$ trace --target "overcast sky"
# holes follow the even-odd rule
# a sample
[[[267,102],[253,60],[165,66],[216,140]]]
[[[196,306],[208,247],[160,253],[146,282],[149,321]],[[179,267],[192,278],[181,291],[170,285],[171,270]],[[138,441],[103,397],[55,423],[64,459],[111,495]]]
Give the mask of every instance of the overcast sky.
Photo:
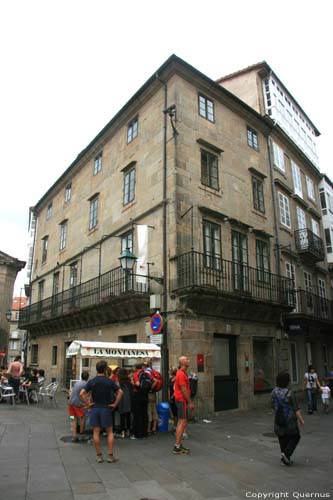
[[[332,34],[330,2],[302,0],[272,2],[257,0],[216,0],[123,1],[105,0],[14,0],[0,2],[0,46],[1,68],[0,91],[1,190],[0,203],[0,250],[20,259],[27,260],[28,211],[113,116],[170,55],[174,53],[213,79],[265,59],[323,135],[317,141],[321,171],[333,178],[333,164],[330,153],[333,108],[330,96],[332,76]],[[18,275],[15,289],[18,295],[25,280],[25,270]]]

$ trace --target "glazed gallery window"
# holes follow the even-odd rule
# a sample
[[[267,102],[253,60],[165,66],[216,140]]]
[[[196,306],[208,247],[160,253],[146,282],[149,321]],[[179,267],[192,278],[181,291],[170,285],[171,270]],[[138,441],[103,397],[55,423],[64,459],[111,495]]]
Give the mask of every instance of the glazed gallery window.
[[[124,173],[124,189],[123,204],[125,205],[133,201],[135,197],[135,179],[136,171],[135,167],[134,167]]]
[[[96,196],[90,200],[89,217],[89,230],[90,230],[97,226],[98,220],[98,203],[99,199],[98,196]]]
[[[265,213],[264,196],[264,185],[263,180],[260,179],[254,176],[253,175],[252,179],[253,203],[254,209],[260,211],[261,213]]]
[[[273,143],[273,155],[274,165],[280,170],[284,173],[285,171],[284,154],[282,149],[275,143]]]
[[[94,170],[93,174],[96,175],[102,170],[102,152],[101,152],[95,157],[94,162]]]
[[[294,186],[294,190],[295,194],[302,198],[303,198],[302,186],[301,175],[301,171],[299,167],[295,162],[291,161],[292,171],[293,180]]]
[[[199,95],[198,99],[199,105],[199,115],[203,117],[212,122],[216,121],[215,120],[214,113],[214,104],[211,100],[207,98],[202,95]]]
[[[291,227],[291,220],[290,216],[289,199],[279,191],[278,196],[279,200],[280,216],[280,223],[290,229]]]
[[[47,259],[48,243],[48,236],[45,236],[42,241],[42,246],[43,244],[42,251],[42,263],[45,263]]]
[[[205,220],[203,224],[204,248],[204,263],[205,267],[209,267],[215,269],[221,269],[221,233],[220,226],[216,224],[206,221]]]
[[[220,189],[219,188],[218,165],[218,157],[206,151],[201,150],[201,183],[216,190]]]
[[[60,224],[60,240],[59,249],[62,250],[66,247],[67,237],[67,221],[65,221]]]
[[[271,391],[273,387],[273,348],[272,339],[267,338],[253,337],[253,353],[254,375],[254,393],[267,392]]]
[[[70,201],[71,197],[72,184],[70,183],[66,186],[65,193],[65,201],[66,203]]]
[[[136,117],[128,124],[127,135],[127,141],[128,145],[130,143],[137,137],[138,133],[138,118]]]
[[[315,201],[315,193],[313,180],[306,176],[306,180],[307,190],[308,198],[314,201]]]
[[[258,137],[257,132],[256,132],[252,129],[249,127],[247,127],[247,137],[248,145],[253,149],[257,151],[259,150],[258,139]]]

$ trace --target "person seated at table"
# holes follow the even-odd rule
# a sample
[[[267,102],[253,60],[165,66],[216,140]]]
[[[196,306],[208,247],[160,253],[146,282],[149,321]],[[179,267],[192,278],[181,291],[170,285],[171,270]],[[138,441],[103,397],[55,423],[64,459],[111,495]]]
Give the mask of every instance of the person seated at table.
[[[38,381],[39,386],[43,385],[45,381],[45,373],[44,369],[38,369],[37,375]]]
[[[27,380],[24,381],[21,385],[22,387],[27,388],[28,392],[29,401],[32,401],[32,392],[37,389],[38,385],[38,380],[37,376],[38,370],[35,368],[33,368],[28,376]]]

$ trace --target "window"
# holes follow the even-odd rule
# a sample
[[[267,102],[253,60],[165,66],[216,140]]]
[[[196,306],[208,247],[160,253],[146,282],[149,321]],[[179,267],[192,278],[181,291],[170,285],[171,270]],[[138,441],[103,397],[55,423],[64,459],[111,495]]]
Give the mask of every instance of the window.
[[[304,272],[304,282],[305,286],[306,296],[307,307],[310,309],[312,309],[313,305],[312,292],[312,278],[311,274],[305,271]]]
[[[199,115],[203,117],[212,122],[216,121],[215,120],[214,115],[214,104],[212,101],[205,97],[201,95],[199,95]]]
[[[278,195],[279,199],[280,215],[280,220],[281,224],[282,224],[288,228],[291,229],[291,221],[290,216],[289,199],[279,191]]]
[[[48,236],[45,236],[42,241],[43,241],[42,256],[42,263],[45,263],[47,259],[48,241]]]
[[[51,218],[52,214],[52,202],[48,205],[47,209],[47,213],[46,218],[47,220]]]
[[[297,350],[297,346],[296,342],[289,342],[289,350],[290,370],[291,382],[294,383],[298,383],[298,361]]]
[[[59,292],[60,272],[57,272],[53,274],[53,278],[52,295],[54,296],[58,294]]]
[[[61,250],[65,249],[67,240],[67,221],[65,221],[60,224],[60,242],[59,249]]]
[[[52,366],[58,365],[57,364],[58,347],[58,346],[52,346]]]
[[[254,393],[267,392],[272,390],[273,386],[273,350],[272,339],[267,338],[253,337],[253,351],[254,373]]]
[[[216,224],[206,221],[205,220],[203,224],[204,246],[204,266],[216,269],[221,269],[221,233],[220,226]]]
[[[324,231],[325,233],[326,249],[327,253],[332,253],[332,245],[331,234],[331,230],[328,228],[327,227]]]
[[[17,350],[19,347],[19,341],[17,340],[9,340],[9,349],[13,350]]]
[[[326,194],[328,204],[328,208],[331,213],[333,213],[333,207],[332,198],[331,193],[330,195],[327,191]]]
[[[301,177],[301,173],[300,169],[297,164],[292,161],[291,160],[292,170],[293,180],[294,186],[294,190],[295,194],[303,198],[302,187]]]
[[[264,191],[263,187],[264,185],[263,180],[262,180],[257,177],[253,176],[252,179],[253,201],[253,203],[254,209],[260,211],[261,213],[265,213],[264,196]]]
[[[232,231],[232,259],[233,281],[234,286],[235,290],[245,291],[249,291],[249,279],[248,256],[248,243],[246,235],[236,231]]]
[[[256,255],[257,273],[258,281],[260,281],[268,283],[270,280],[270,273],[269,252],[269,248],[267,242],[260,240],[256,240]]]
[[[102,169],[102,152],[101,152],[95,157],[94,162],[94,175],[97,175]]]
[[[325,215],[327,215],[327,208],[326,201],[325,192],[323,188],[321,188],[320,191],[320,198],[322,214]]]
[[[320,302],[320,311],[323,316],[327,316],[328,310],[328,303],[326,299],[326,284],[324,280],[322,279],[318,279],[318,292],[320,299],[319,304]]]
[[[318,222],[312,218],[311,220],[312,224],[312,231],[316,236],[320,237],[320,233],[319,226]]]
[[[82,358],[82,368],[89,368],[89,358]]]
[[[71,197],[71,193],[72,185],[70,182],[66,187],[65,192],[65,201],[66,203],[70,201]]]
[[[284,155],[283,151],[278,145],[273,142],[273,155],[274,165],[280,170],[284,173],[285,171]]]
[[[138,133],[138,118],[136,117],[128,124],[127,135],[127,142],[128,144],[134,140],[137,137]]]
[[[293,310],[297,311],[298,307],[297,302],[297,293],[295,296],[294,291],[295,289],[296,291],[296,281],[295,266],[289,262],[286,262],[286,275],[291,281],[291,290],[288,290],[288,303],[289,305],[294,306],[295,304],[295,309]]]
[[[89,230],[90,230],[97,226],[98,220],[98,196],[96,196],[90,200],[89,222]]]
[[[314,201],[315,201],[315,196],[314,185],[313,180],[306,176],[307,191],[308,197],[309,198]]]
[[[214,155],[206,151],[201,150],[201,180],[202,184],[217,190],[219,189],[218,168],[218,158]]]
[[[135,167],[134,167],[129,170],[127,170],[124,174],[124,187],[123,204],[125,205],[133,201],[135,197],[135,177],[136,171]]]
[[[70,280],[69,284],[70,288],[75,287],[77,284],[78,269],[78,265],[77,262],[75,262],[70,264]]]
[[[31,364],[34,365],[38,365],[38,344],[32,344],[31,347]]]
[[[133,247],[133,232],[131,231],[122,236],[121,241],[121,253],[125,251],[127,249],[131,252],[133,253],[134,248]]]
[[[258,139],[258,137],[257,132],[256,132],[252,129],[249,127],[247,127],[247,137],[248,145],[252,148],[257,151],[259,150]]]
[[[38,302],[42,301],[43,300],[44,290],[44,280],[38,283]]]

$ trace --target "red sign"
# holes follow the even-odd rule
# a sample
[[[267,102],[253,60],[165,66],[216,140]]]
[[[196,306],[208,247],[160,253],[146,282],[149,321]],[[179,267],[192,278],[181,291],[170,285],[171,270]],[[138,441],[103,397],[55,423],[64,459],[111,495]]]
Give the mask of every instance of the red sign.
[[[197,354],[197,371],[199,372],[203,372],[204,370],[204,355],[202,354]]]
[[[157,313],[153,315],[150,320],[150,327],[153,334],[158,334],[162,331],[163,327],[163,320],[162,316],[158,313]]]

